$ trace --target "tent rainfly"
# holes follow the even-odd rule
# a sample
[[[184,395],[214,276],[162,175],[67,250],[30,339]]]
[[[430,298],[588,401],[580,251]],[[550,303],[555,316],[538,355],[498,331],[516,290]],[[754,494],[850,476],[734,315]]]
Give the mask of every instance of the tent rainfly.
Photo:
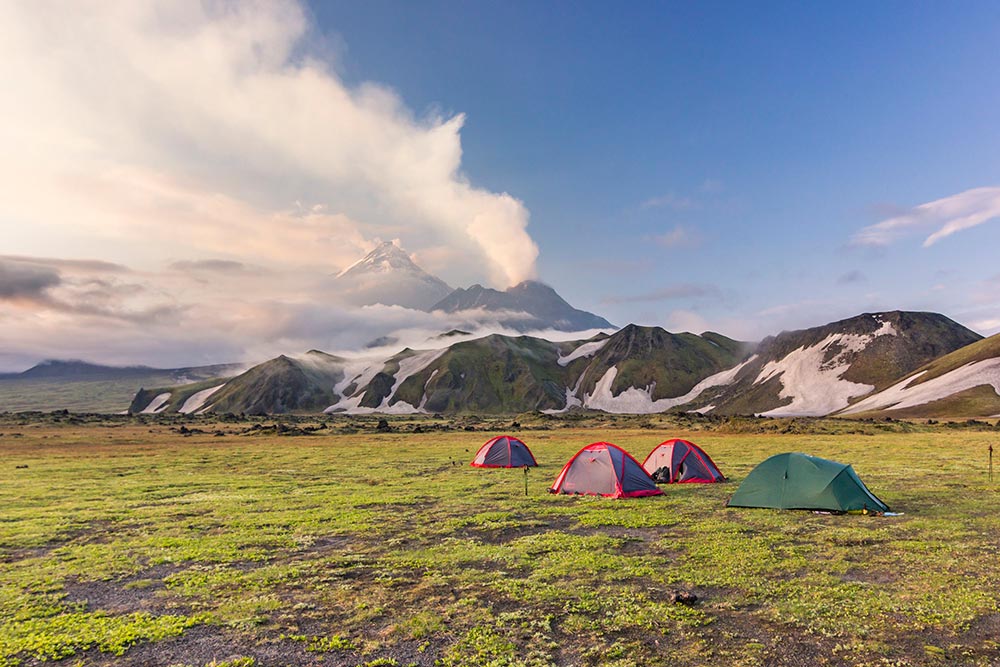
[[[770,457],[752,470],[728,502],[729,507],[750,507],[786,509],[824,510],[838,512],[866,510],[874,512],[887,512],[890,508],[869,490],[849,465],[799,453],[784,453]]]
[[[726,479],[707,453],[695,444],[681,439],[671,439],[656,446],[645,459],[642,466],[657,482],[674,483],[706,483],[721,482]],[[653,474],[662,469],[667,469],[661,478]]]
[[[519,439],[508,435],[502,435],[493,438],[481,446],[470,465],[475,467],[494,468],[510,468],[527,466],[532,467],[537,466],[536,460],[526,444]]]
[[[628,453],[612,443],[599,442],[584,447],[566,463],[550,489],[550,493],[596,495],[615,498],[649,496],[663,493],[638,462]]]

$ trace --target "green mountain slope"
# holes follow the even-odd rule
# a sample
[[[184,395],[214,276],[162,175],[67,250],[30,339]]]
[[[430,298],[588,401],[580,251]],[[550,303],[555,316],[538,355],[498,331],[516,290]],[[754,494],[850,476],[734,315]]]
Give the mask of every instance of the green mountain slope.
[[[706,377],[736,365],[749,349],[748,345],[711,332],[699,336],[691,333],[672,334],[661,328],[630,325],[607,337],[607,341],[592,357],[575,360],[569,365],[574,374],[577,397],[583,400],[585,395],[593,395],[597,384],[612,368],[616,369],[610,393],[615,396],[632,387],[649,389],[650,398],[654,400],[684,395]]]
[[[277,357],[225,382],[205,380],[195,384],[146,390],[137,395],[131,410],[296,413],[341,412],[433,412],[503,414],[537,410],[558,412],[577,407],[623,413],[644,413],[693,410],[717,414],[762,413],[776,416],[823,415],[840,412],[932,361],[922,378],[946,377],[975,359],[988,358],[999,345],[936,313],[891,312],[866,314],[810,329],[782,333],[752,346],[715,333],[672,333],[656,327],[630,325],[611,335],[601,334],[585,341],[554,342],[535,337],[492,335],[431,350],[405,349],[387,359],[368,358],[343,359],[312,350],[302,358]],[[981,391],[959,397],[967,404],[986,405],[990,397]],[[975,388],[971,385],[959,387],[952,394]]]
[[[566,369],[557,363],[562,346],[546,340],[527,336],[514,337],[492,335],[479,339],[455,344],[430,365],[404,380],[391,403],[403,401],[431,412],[472,412],[511,413],[542,409],[559,409],[565,406]]]
[[[258,365],[237,376],[225,381],[223,386],[205,402],[207,411],[255,414],[306,413],[320,412],[337,400],[333,387],[344,378],[343,359],[314,350],[299,358],[292,358],[283,355]],[[136,413],[147,409],[155,397],[170,394],[161,411],[172,412],[180,410],[188,399],[196,393],[210,388],[213,382],[218,385],[217,380],[188,385],[141,390],[135,397],[128,411]]]
[[[428,310],[439,310],[450,313],[467,310],[482,309],[488,312],[511,314],[501,319],[507,327],[520,331],[551,329],[571,332],[614,327],[605,319],[592,313],[574,308],[549,286],[529,279],[502,292],[476,284],[466,289],[458,288]],[[512,315],[515,313],[527,314],[527,319]]]

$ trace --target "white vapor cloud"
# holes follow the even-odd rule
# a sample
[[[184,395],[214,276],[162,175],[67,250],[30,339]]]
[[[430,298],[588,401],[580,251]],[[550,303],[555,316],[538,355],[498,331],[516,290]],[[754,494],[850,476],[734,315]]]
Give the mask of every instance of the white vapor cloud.
[[[666,208],[679,211],[688,210],[697,206],[696,202],[692,199],[688,197],[680,196],[671,192],[663,195],[652,197],[640,203],[639,208],[643,209]]]
[[[532,319],[524,314],[475,310],[453,313],[417,311],[401,307],[377,305],[357,308],[324,300],[324,287],[290,275],[277,282],[273,274],[206,262],[212,279],[206,281],[202,272],[124,272],[129,281],[121,280],[121,268],[102,269],[97,263],[79,263],[70,268],[60,267],[61,261],[36,258],[13,260],[0,258],[0,311],[5,326],[0,327],[0,371],[19,371],[45,358],[77,358],[117,365],[145,364],[164,368],[224,362],[256,363],[281,354],[297,354],[313,348],[349,356],[374,353],[366,348],[374,341],[387,340],[379,354],[387,356],[407,346],[428,349],[456,342],[463,337],[434,338],[443,332],[458,329],[476,336],[495,332],[518,336],[521,332],[506,328],[504,322]],[[548,332],[540,334],[554,340],[583,339],[596,332]]]
[[[340,350],[397,330],[436,331],[454,323],[405,309],[352,309],[339,303],[329,278],[386,239],[396,239],[428,269],[452,284],[486,283],[501,288],[535,276],[536,246],[527,231],[529,212],[515,196],[478,189],[461,170],[463,114],[416,116],[392,90],[374,83],[344,84],[302,5],[292,0],[236,1],[161,0],[56,2],[0,3],[0,239],[0,345],[5,359],[32,360],[55,356],[85,358],[108,363],[188,364],[254,360],[315,347]]]
[[[671,230],[662,234],[653,236],[652,240],[662,247],[670,249],[682,247],[695,247],[700,245],[701,238],[698,233],[678,224]]]
[[[923,246],[928,247],[953,234],[1000,217],[1000,186],[970,189],[954,195],[919,205],[908,211],[864,228],[854,235],[852,243],[858,246],[884,246],[911,231],[937,228],[924,239]]]
[[[439,258],[443,277],[453,283],[486,282],[502,288],[534,276],[537,248],[527,232],[528,210],[515,197],[474,187],[461,171],[463,115],[416,117],[391,89],[370,83],[349,88],[333,70],[302,7],[297,2],[201,2],[187,0],[0,3],[0,144],[0,230],[21,254],[66,256],[74,254],[147,266],[204,257],[276,268],[336,271],[369,251],[380,238],[400,238],[408,249]]]

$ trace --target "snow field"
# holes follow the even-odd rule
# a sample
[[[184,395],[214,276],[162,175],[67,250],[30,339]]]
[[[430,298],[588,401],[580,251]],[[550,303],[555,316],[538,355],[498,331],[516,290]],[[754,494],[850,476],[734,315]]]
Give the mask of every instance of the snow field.
[[[926,382],[912,384],[926,373],[921,372],[851,406],[841,414],[849,414],[885,408],[900,409],[911,408],[948,397],[956,393],[979,386],[990,385],[1000,396],[1000,357],[972,362]]]
[[[189,397],[184,403],[179,410],[180,413],[187,414],[193,413],[199,410],[206,402],[208,398],[225,386],[225,382],[217,386],[197,392]]]
[[[141,414],[155,414],[165,409],[167,403],[171,397],[171,393],[167,392],[158,395],[148,404],[146,408],[141,411]]]

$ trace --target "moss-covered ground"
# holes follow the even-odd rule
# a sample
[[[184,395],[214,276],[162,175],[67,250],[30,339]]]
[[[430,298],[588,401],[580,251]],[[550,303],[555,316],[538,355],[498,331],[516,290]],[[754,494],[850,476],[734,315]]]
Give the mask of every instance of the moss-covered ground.
[[[373,420],[350,427],[316,423],[301,435],[243,424],[202,422],[194,433],[169,421],[128,418],[100,421],[0,418],[0,665],[174,665],[247,667],[265,665],[1000,665],[1000,484],[987,481],[986,449],[1000,443],[998,430],[906,426],[893,433],[845,421],[831,432],[749,433],[611,424],[520,430],[542,466],[530,471],[472,469],[467,462],[492,432],[455,430],[375,432]],[[665,486],[663,496],[630,500],[554,496],[545,492],[563,464],[581,446],[600,439],[617,443],[641,460],[656,443],[673,436],[688,436],[703,446],[732,480],[726,484]],[[867,486],[903,516],[877,517],[725,508],[725,501],[757,462],[783,451],[800,451],[852,463]],[[678,590],[698,595],[690,607],[670,600]]]

